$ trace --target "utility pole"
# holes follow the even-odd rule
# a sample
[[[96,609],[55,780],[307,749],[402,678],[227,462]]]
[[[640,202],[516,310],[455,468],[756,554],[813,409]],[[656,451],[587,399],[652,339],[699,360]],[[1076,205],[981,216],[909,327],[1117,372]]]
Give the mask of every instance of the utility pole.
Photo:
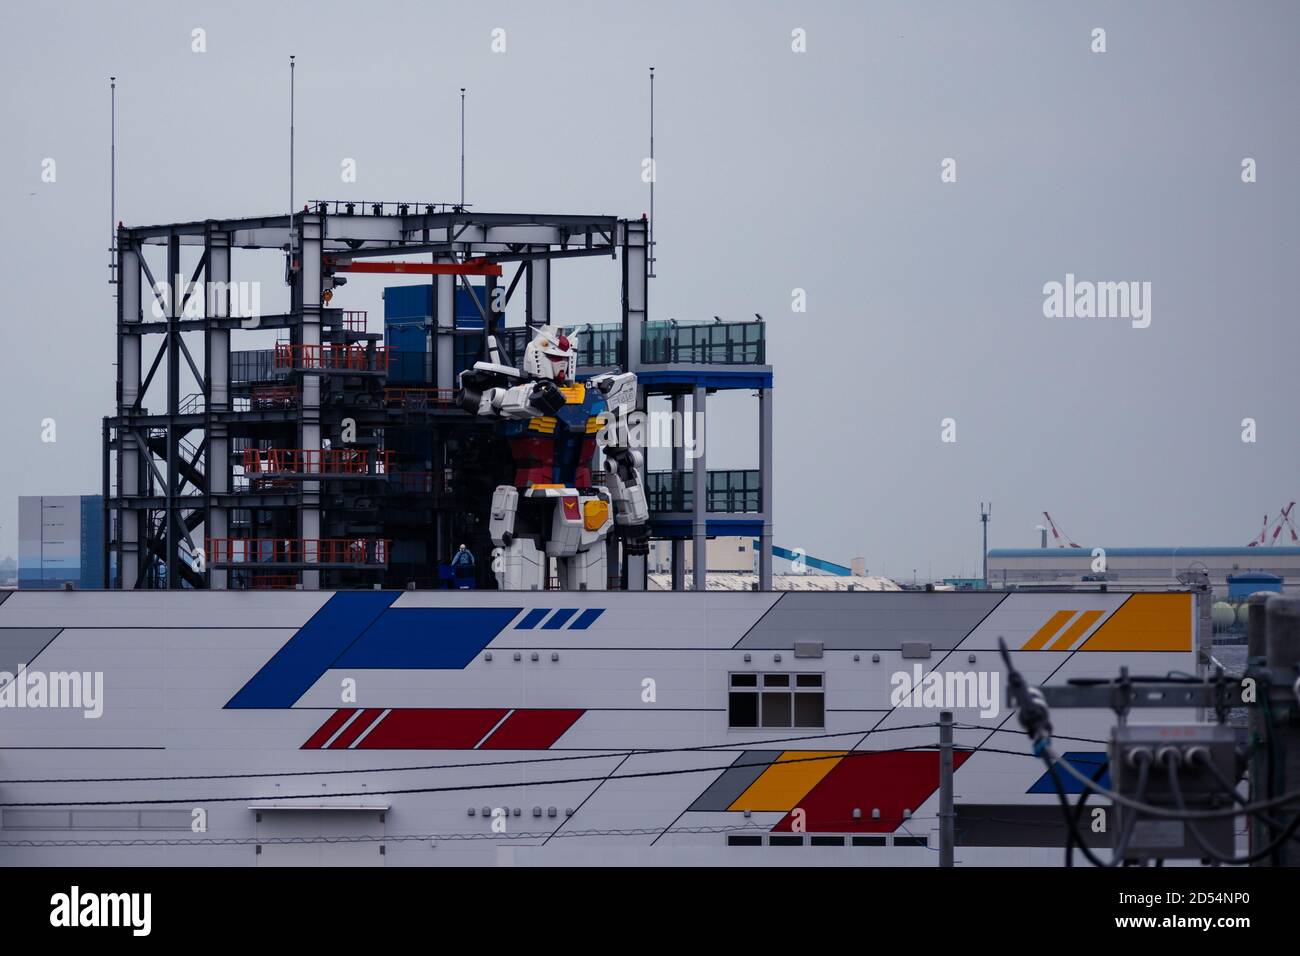
[[[1300,702],[1297,698],[1297,668],[1300,664],[1300,598],[1270,594],[1260,602],[1259,595],[1252,595],[1249,602],[1248,637],[1248,673],[1264,677],[1258,684],[1259,702],[1251,708],[1253,725],[1266,733],[1265,743],[1252,762],[1250,777],[1250,802],[1266,800],[1300,788]],[[1256,864],[1262,866],[1300,866],[1300,852],[1293,841],[1285,841],[1270,857]],[[1252,818],[1252,846],[1278,839],[1278,831]],[[1269,811],[1275,822],[1284,828],[1299,810],[1293,805]],[[1264,617],[1263,661],[1256,656],[1259,650],[1258,617]],[[1262,704],[1266,707],[1262,721],[1256,714]]]
[[[460,88],[461,100],[460,131],[460,206],[464,209],[465,199],[465,100],[466,88]]]
[[[989,587],[987,558],[988,550],[988,524],[991,513],[991,503],[980,503],[980,520],[982,524],[983,532],[983,547],[982,551],[983,573],[983,589],[987,591]]]
[[[953,777],[954,773],[953,722],[953,711],[942,711],[939,718],[940,794],[939,815],[940,831],[939,866],[951,868],[954,864],[955,821]]]

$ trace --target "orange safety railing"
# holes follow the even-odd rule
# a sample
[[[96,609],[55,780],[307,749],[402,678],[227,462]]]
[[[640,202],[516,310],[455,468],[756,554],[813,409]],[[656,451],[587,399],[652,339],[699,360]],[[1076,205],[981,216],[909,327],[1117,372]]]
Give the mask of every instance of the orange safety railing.
[[[248,476],[284,474],[364,475],[369,473],[369,451],[362,449],[283,449],[279,448],[261,449],[249,447],[243,450],[243,467]],[[388,453],[384,451],[385,461]]]
[[[435,405],[440,406],[451,406],[455,404],[455,389],[427,387],[385,387],[384,392],[385,403],[408,408],[421,408]]]
[[[296,344],[285,342],[276,342],[274,351],[273,362],[275,369],[318,369],[327,370],[388,372],[390,346],[328,344]]]
[[[342,314],[342,326],[346,331],[361,332],[367,331],[367,323],[368,313],[365,311],[359,311],[355,310],[351,311],[345,310]]]
[[[261,385],[252,387],[250,394],[250,403],[253,408],[280,408],[296,406],[298,398],[298,390],[291,386],[270,386]]]
[[[321,539],[284,538],[209,538],[207,543],[210,565],[322,564],[383,565],[387,563],[391,544],[390,539],[346,538]]]

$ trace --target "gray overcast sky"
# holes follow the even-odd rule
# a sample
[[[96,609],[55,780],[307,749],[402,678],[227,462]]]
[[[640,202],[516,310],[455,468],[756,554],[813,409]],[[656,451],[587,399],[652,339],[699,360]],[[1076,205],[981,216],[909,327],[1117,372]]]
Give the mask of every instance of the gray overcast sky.
[[[99,492],[100,417],[112,411],[114,344],[108,262],[108,75],[118,75],[118,217],[134,224],[280,212],[287,200],[287,54],[298,55],[297,198],[453,201],[458,193],[458,87],[469,87],[468,199],[479,210],[639,215],[648,205],[639,174],[647,137],[647,66],[656,65],[659,275],[650,288],[652,318],[766,317],[776,381],[776,541],[839,561],[864,554],[873,573],[972,573],[979,559],[978,501],[993,501],[992,546],[1032,546],[1043,508],[1083,545],[1244,545],[1262,518],[1300,493],[1296,390],[1297,118],[1297,5],[1285,3],[689,3],[372,3],[83,3],[10,5],[0,37],[4,317],[0,554],[16,553],[17,495]],[[1152,283],[1152,323],[1043,317],[1043,284],[1070,273],[1082,279]],[[553,312],[559,320],[616,321],[618,267],[603,259],[556,266]],[[757,460],[749,398],[724,401],[709,435],[711,466],[750,466]],[[279,257],[243,255],[234,277],[263,279],[265,311],[284,307]],[[381,315],[380,282],[356,279],[335,303]],[[1241,442],[1242,418],[1258,420],[1258,442]],[[358,182],[339,181],[344,157],[357,160]],[[956,159],[957,183],[940,183],[940,162]],[[1257,160],[1258,182],[1241,182],[1242,158]],[[793,288],[807,289],[807,313],[790,311]],[[57,420],[57,442],[41,443],[42,418]],[[940,442],[943,418],[956,419],[956,444]],[[1094,27],[1106,29],[1106,54],[1090,52]],[[792,29],[807,31],[807,53],[791,52]],[[40,181],[44,158],[56,159],[57,182]],[[206,30],[207,52],[191,52],[193,28]],[[506,29],[506,53],[491,52],[494,27]]]

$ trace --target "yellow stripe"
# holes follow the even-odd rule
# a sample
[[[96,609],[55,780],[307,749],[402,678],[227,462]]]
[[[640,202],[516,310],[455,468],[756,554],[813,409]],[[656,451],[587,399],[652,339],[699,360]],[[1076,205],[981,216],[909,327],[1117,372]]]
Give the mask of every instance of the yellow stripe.
[[[846,752],[786,751],[753,782],[729,807],[729,811],[790,811],[837,765]],[[809,759],[823,757],[829,759]]]
[[[1153,594],[1132,594],[1125,602],[1079,649],[1087,651],[1190,651],[1193,647],[1193,610],[1192,595],[1185,593]]]
[[[1054,651],[1067,650],[1088,630],[1102,617],[1105,612],[1098,610],[1084,611],[1049,649]]]
[[[1074,610],[1060,610],[1055,613],[1042,628],[1041,628],[1022,646],[1021,650],[1039,650],[1064,626],[1067,621],[1078,612]]]
[[[549,416],[543,416],[530,420],[528,427],[531,430],[547,433],[554,433],[557,422],[556,418]]]
[[[585,400],[586,388],[585,384],[578,384],[571,386],[560,386],[559,389],[564,396],[567,404],[580,404]]]

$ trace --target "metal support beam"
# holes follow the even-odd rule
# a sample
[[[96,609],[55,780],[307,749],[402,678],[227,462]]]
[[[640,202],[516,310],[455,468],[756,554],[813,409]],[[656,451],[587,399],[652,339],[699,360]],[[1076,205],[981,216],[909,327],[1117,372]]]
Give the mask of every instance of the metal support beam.
[[[647,221],[641,220],[627,220],[624,225],[622,251],[622,368],[627,371],[636,371],[641,363],[641,347],[644,325],[648,317]]]
[[[433,288],[436,356],[436,387],[444,389],[455,388],[454,362],[455,292],[457,278],[452,275],[437,275]]]
[[[673,427],[673,446],[671,454],[671,471],[674,476],[684,475],[686,458],[686,429],[685,394],[675,393],[670,397]],[[684,539],[674,538],[671,542],[671,590],[676,591],[684,590],[685,560],[686,551]]]
[[[137,246],[125,238],[119,229],[118,252],[118,374],[117,393],[119,418],[132,410],[141,401],[141,337],[133,330],[141,321],[141,260]],[[133,508],[125,507],[119,510],[117,534],[117,565],[121,588],[135,588],[143,565],[141,541],[143,534],[144,514]],[[146,451],[138,447],[133,433],[118,428],[117,493],[123,497],[141,494],[142,454]]]
[[[694,427],[700,430],[694,436],[697,454],[693,462],[693,509],[692,536],[693,590],[704,591],[707,586],[707,494],[706,442],[702,433],[706,427],[707,415],[707,390],[702,386],[696,386],[693,391],[692,406]]]
[[[299,267],[295,299],[301,312],[301,343],[305,349],[321,344],[323,217],[310,211],[294,215],[299,231]],[[320,412],[322,375],[303,372],[299,406],[299,447],[309,452],[320,451],[322,438]],[[299,513],[299,538],[318,540],[321,536],[321,484],[318,479],[302,482]],[[307,569],[301,573],[302,588],[306,590],[318,590],[321,583],[319,569]],[[307,560],[313,564],[316,558],[312,554]]]
[[[643,591],[647,589],[647,568],[648,562],[647,555],[642,554],[636,555],[628,554],[626,558],[625,578],[624,585],[626,590],[633,591]],[[647,401],[645,387],[637,387],[636,408],[644,417]],[[638,430],[632,428],[629,432],[629,446],[633,452],[640,452],[644,462],[645,449],[635,443]],[[648,470],[643,467],[643,481],[644,472]]]
[[[225,495],[231,491],[231,477],[229,426],[225,421],[213,419],[214,414],[231,411],[230,380],[230,331],[213,323],[230,315],[229,285],[231,276],[230,237],[227,233],[209,230],[206,258],[204,301],[206,323],[204,351],[205,375],[206,492],[205,536],[210,539],[228,537],[229,509],[213,500],[214,496]],[[210,588],[220,590],[228,586],[229,572],[225,569],[208,568],[207,577]]]
[[[167,471],[165,477],[165,491],[167,502],[161,539],[164,545],[164,562],[167,589],[179,589],[181,582],[178,553],[179,541],[178,535],[180,482],[180,434],[173,417],[179,412],[180,400],[179,380],[181,353],[180,331],[175,325],[183,310],[183,288],[177,280],[180,275],[180,238],[174,234],[169,237],[167,247],[166,292],[168,329],[167,336],[167,369],[166,402],[169,421],[166,431],[166,443]]]
[[[526,324],[533,329],[550,323],[550,260],[545,258],[527,260],[524,265],[526,272]]]
[[[759,460],[760,506],[762,517],[762,527],[759,543],[759,590],[772,591],[773,501],[773,388],[759,389]]]

